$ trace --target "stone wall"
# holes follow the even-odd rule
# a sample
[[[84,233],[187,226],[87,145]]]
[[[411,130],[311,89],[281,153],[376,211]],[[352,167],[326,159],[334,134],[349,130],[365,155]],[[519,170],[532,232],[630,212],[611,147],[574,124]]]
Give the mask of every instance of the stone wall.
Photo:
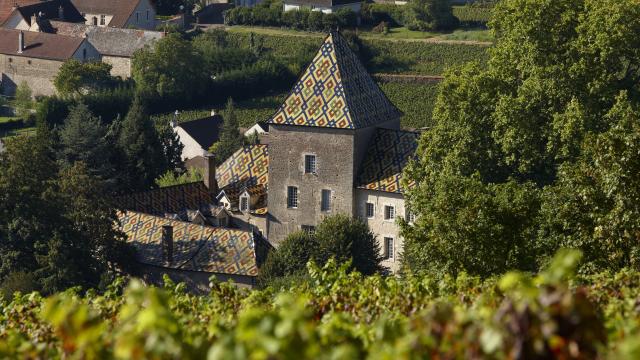
[[[269,136],[269,185],[268,202],[270,218],[268,238],[271,243],[277,245],[290,233],[301,229],[301,225],[315,226],[327,215],[337,213],[353,214],[354,152],[355,134],[353,130],[332,129],[312,127],[277,125],[271,125]],[[298,186],[299,206],[295,209],[287,209],[287,186]],[[317,174],[304,174],[304,154],[315,154],[317,161]],[[332,190],[332,209],[328,212],[320,212],[321,194],[322,189]]]
[[[398,217],[406,219],[405,202],[402,194],[384,192],[362,189],[356,189],[356,202],[357,216],[363,219],[376,236],[381,248],[382,254],[384,254],[384,237],[390,237],[394,239],[394,245],[393,258],[383,261],[382,265],[388,268],[394,273],[398,271],[400,266],[400,258],[403,248],[403,239],[400,235],[400,227],[397,222]],[[396,215],[394,220],[384,220],[384,207],[388,205],[394,206]],[[374,204],[374,217],[367,218],[365,208],[367,202]]]
[[[111,75],[117,77],[121,77],[122,79],[126,79],[131,77],[131,59],[126,57],[110,56],[106,55],[102,57],[102,61],[111,65],[112,65]]]
[[[51,95],[55,93],[55,88],[53,84],[53,80],[57,74],[62,62],[60,61],[29,58],[25,57],[0,54],[0,73],[2,73],[2,93],[5,95],[13,96],[18,85],[24,81],[28,84],[32,91],[33,95]]]

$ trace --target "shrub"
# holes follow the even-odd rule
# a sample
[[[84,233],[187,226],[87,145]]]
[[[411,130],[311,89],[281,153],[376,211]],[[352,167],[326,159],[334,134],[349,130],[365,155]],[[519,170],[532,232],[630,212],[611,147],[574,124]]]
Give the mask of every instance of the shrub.
[[[5,300],[12,298],[15,292],[20,292],[24,294],[39,290],[34,274],[20,271],[9,273],[0,286],[0,293]]]

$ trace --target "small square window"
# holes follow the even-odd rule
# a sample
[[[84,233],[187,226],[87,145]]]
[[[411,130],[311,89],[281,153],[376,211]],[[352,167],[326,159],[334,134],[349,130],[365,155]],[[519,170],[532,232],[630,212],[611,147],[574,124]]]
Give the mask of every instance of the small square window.
[[[249,198],[245,196],[244,196],[240,198],[240,211],[245,212],[249,210]]]
[[[394,239],[391,237],[384,237],[384,242],[383,257],[386,261],[387,260],[393,259],[394,253]]]
[[[385,206],[384,217],[385,220],[391,220],[395,219],[395,208],[392,206],[387,206],[389,205]]]
[[[307,225],[301,225],[301,230],[306,233],[311,235],[315,233],[315,226]]]
[[[310,174],[316,174],[317,169],[316,166],[316,156],[314,155],[305,155],[304,172]]]
[[[365,205],[365,214],[367,218],[373,218],[375,214],[374,205],[375,204],[371,203],[367,202]]]
[[[330,211],[331,209],[331,190],[323,189],[321,193],[321,211]]]
[[[290,208],[297,208],[298,206],[298,188],[293,186],[289,186],[287,190],[287,207]]]

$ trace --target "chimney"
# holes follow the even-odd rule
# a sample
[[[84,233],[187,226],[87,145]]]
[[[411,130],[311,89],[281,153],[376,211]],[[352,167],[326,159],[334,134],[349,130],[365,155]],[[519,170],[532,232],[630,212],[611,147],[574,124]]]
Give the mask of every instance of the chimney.
[[[173,262],[173,250],[174,246],[173,241],[173,226],[169,225],[162,225],[162,243],[164,259],[166,262],[171,263]]]
[[[218,189],[217,182],[215,178],[216,174],[215,163],[214,155],[208,154],[205,156],[204,177],[204,182],[208,189],[211,194],[217,195]]]
[[[58,16],[59,20],[64,20],[64,10],[63,6],[60,6],[58,9]]]
[[[20,31],[18,38],[19,45],[18,49],[18,53],[22,53],[25,47],[24,32],[22,31]]]

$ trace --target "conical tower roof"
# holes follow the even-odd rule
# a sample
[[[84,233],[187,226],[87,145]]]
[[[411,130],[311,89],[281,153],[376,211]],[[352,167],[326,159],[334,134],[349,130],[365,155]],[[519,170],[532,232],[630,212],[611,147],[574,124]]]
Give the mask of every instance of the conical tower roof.
[[[349,129],[365,128],[391,120],[399,118],[402,114],[388,99],[371,77],[357,57],[349,47],[345,39],[337,32],[333,32],[328,35],[312,62],[295,85],[286,99],[279,109],[269,120],[269,124],[278,124]]]

